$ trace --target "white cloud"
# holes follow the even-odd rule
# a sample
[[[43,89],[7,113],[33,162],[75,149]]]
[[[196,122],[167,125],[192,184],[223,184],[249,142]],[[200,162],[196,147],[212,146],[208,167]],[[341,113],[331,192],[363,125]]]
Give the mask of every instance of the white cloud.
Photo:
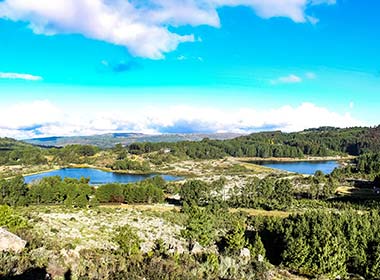
[[[300,83],[302,82],[302,78],[296,75],[292,74],[291,74],[287,76],[280,77],[274,80],[271,80],[271,84],[275,85],[278,84],[289,84]]]
[[[29,74],[15,73],[0,72],[0,79],[18,79],[32,81],[37,81],[42,80],[42,78],[41,76],[37,76]]]
[[[355,107],[355,104],[352,100],[349,104],[349,108],[352,109]]]
[[[53,104],[46,100],[36,101],[29,103],[23,103],[15,104],[11,106],[0,108],[0,128],[4,129],[17,130],[22,129],[26,130],[31,129],[35,127],[47,125],[53,123],[60,122],[64,116],[63,111]]]
[[[152,22],[144,10],[136,8],[133,4],[128,1],[116,0],[111,1],[101,0],[31,0],[27,1],[21,0],[7,0],[0,3],[0,17],[7,18],[16,21],[25,21],[30,22],[29,26],[35,33],[48,35],[78,33],[90,38],[104,41],[118,45],[126,46],[133,55],[157,59],[162,58],[164,53],[175,50],[178,44],[184,42],[194,41],[194,35],[181,35],[171,32],[163,25],[159,22]]]
[[[0,2],[0,18],[5,18],[10,20],[28,22],[30,27],[35,33],[48,35],[61,34],[81,34],[89,38],[127,47],[131,54],[138,56],[156,59],[162,59],[165,53],[175,50],[180,43],[197,41],[193,34],[182,35],[169,30],[169,26],[177,26],[190,25],[194,26],[205,25],[220,27],[220,20],[217,9],[224,6],[246,6],[252,8],[258,16],[263,18],[284,17],[300,23],[309,21],[314,24],[319,20],[306,13],[307,8],[314,5],[327,4],[335,4],[334,0],[187,0],[148,0],[144,1],[132,0],[30,0],[5,0]]]
[[[208,107],[177,106],[159,107],[145,107],[126,110],[119,110],[84,112],[71,108],[63,109],[47,101],[36,101],[31,103],[16,104],[7,108],[0,108],[0,136],[4,136],[20,138],[31,138],[41,136],[88,135],[122,131],[126,131],[146,133],[189,132],[251,132],[261,130],[268,130],[279,129],[285,131],[297,131],[312,127],[327,126],[345,127],[359,125],[363,125],[361,122],[351,117],[350,113],[337,113],[310,103],[304,103],[298,106],[283,106],[279,108],[243,108],[226,110],[218,108]]]

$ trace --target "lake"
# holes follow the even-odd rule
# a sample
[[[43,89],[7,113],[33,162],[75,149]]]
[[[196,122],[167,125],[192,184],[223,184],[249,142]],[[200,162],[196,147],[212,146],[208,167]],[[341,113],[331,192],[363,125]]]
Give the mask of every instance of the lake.
[[[271,168],[277,169],[303,174],[314,174],[317,170],[321,170],[324,174],[330,174],[335,168],[339,167],[339,163],[336,161],[304,161],[294,162],[264,161],[256,161],[251,163],[260,165]]]
[[[131,183],[141,181],[148,178],[155,176],[157,174],[153,174],[141,175],[110,172],[109,172],[91,168],[64,168],[62,169],[56,170],[33,175],[25,176],[25,182],[28,183],[40,179],[44,177],[59,176],[62,178],[71,178],[80,179],[81,177],[90,178],[90,184],[94,185],[98,185],[110,183]],[[160,175],[167,181],[174,181],[182,179],[176,176],[166,175]]]

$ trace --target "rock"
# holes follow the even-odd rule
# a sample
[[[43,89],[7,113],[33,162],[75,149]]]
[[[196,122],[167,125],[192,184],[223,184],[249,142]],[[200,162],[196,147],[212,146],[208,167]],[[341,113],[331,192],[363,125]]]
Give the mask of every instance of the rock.
[[[229,279],[230,279],[230,272],[233,271],[237,271],[238,269],[238,267],[235,260],[233,258],[229,257],[223,256],[220,261],[220,266],[219,271],[220,269],[220,274],[224,280],[224,278]]]
[[[176,194],[171,196],[168,198],[175,200],[180,200],[181,198],[182,197],[178,194]]]
[[[251,255],[250,250],[248,248],[244,248],[240,250],[240,257],[246,259],[250,259]]]
[[[191,251],[192,254],[198,254],[202,253],[203,249],[203,248],[197,241],[193,246],[192,250]]]
[[[80,253],[81,247],[79,246],[74,250],[68,249],[70,250],[65,249],[61,249],[60,254],[64,261],[64,264],[74,270],[76,270],[77,267],[80,262]]]
[[[2,228],[0,228],[0,251],[8,251],[6,252],[12,251],[17,253],[21,251],[25,248],[26,242],[16,235],[13,234]]]

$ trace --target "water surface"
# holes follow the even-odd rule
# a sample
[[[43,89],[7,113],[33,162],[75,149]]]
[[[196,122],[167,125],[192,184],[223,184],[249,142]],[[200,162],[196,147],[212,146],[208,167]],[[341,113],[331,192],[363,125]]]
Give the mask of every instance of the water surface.
[[[292,172],[303,174],[314,174],[318,170],[319,170],[326,174],[330,174],[335,168],[339,167],[339,163],[336,161],[302,161],[294,162],[288,161],[290,162],[268,161],[256,161],[251,163],[260,165],[271,168]]]
[[[79,179],[82,177],[86,178],[90,178],[90,184],[95,185],[105,184],[110,183],[131,183],[141,181],[148,178],[155,176],[157,174],[151,174],[141,175],[109,172],[91,168],[65,168],[56,170],[33,175],[27,176],[24,177],[27,184],[33,181],[38,180],[45,177],[58,176],[62,178],[70,178]],[[182,178],[174,176],[168,175],[160,175],[167,181],[174,181]]]

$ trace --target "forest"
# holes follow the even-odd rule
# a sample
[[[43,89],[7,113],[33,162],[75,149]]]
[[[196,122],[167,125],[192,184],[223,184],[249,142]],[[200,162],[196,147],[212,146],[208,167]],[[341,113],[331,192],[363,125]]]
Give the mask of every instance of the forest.
[[[165,149],[169,149],[173,155],[181,157],[189,157],[195,159],[200,159],[221,158],[226,156],[239,157],[258,157],[262,158],[275,157],[280,157],[297,158],[307,156],[328,156],[346,154],[357,156],[364,153],[380,151],[380,127],[370,128],[354,128],[342,129],[326,127],[316,129],[311,129],[296,133],[266,132],[256,133],[240,137],[230,140],[216,140],[204,139],[198,142],[157,143],[135,143],[128,146],[130,153],[141,154]]]

